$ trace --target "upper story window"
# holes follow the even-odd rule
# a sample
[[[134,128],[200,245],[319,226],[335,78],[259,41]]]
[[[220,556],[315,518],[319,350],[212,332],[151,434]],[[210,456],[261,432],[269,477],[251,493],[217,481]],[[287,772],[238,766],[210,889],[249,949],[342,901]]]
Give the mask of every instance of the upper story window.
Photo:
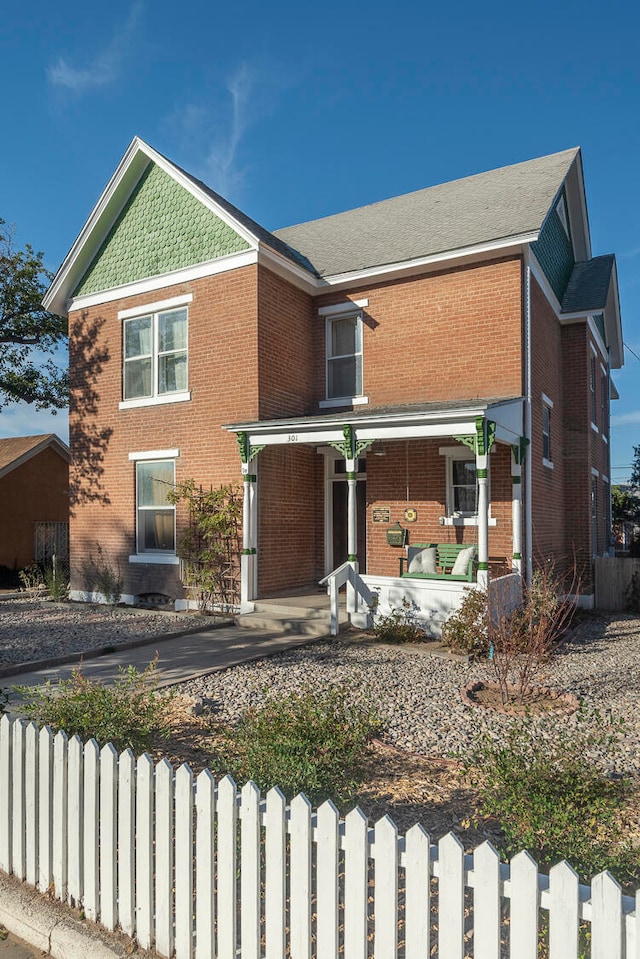
[[[119,316],[123,321],[123,400],[119,407],[143,406],[189,399],[188,384],[188,313],[186,303],[193,298],[189,295],[140,308],[121,311]]]
[[[590,399],[591,421],[592,424],[595,428],[597,421],[597,409],[596,386],[596,357],[592,352],[590,359],[590,376],[589,380],[590,390]]]
[[[552,428],[551,424],[552,416],[553,403],[547,396],[543,394],[542,399],[542,442],[543,464],[549,468],[553,468],[552,453]]]
[[[603,438],[608,439],[609,427],[609,380],[607,372],[601,367],[601,388],[600,392],[601,404],[601,427]]]
[[[561,195],[556,205],[556,212],[566,234],[569,236],[569,229],[567,212],[566,203],[564,195]]]
[[[360,300],[319,308],[320,315],[325,318],[326,366],[326,399],[319,404],[324,406],[367,403],[368,399],[363,394],[363,316],[361,308],[368,305],[368,300]]]
[[[360,313],[332,318],[327,320],[327,398],[353,397],[362,395],[362,321]]]

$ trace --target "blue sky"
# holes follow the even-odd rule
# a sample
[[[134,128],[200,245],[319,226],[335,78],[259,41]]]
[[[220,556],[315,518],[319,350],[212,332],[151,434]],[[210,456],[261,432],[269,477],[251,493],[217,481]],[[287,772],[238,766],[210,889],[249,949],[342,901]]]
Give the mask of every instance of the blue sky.
[[[318,5],[285,2],[225,4],[189,0],[181,5],[160,0],[114,0],[109,4],[31,2],[6,4],[0,28],[0,87],[3,91],[3,145],[0,151],[0,217],[16,225],[17,241],[44,251],[47,265],[55,271],[70,247],[133,136],[138,135],[228,197],[267,228],[275,229],[449,180],[578,145],[582,147],[594,255],[617,254],[627,365],[613,376],[621,397],[612,410],[612,481],[623,480],[640,439],[640,362],[630,351],[640,355],[640,240],[639,7],[628,0],[599,4],[540,0],[537,5],[459,2],[453,5],[328,2]],[[66,420],[21,407],[0,412],[0,436],[54,431],[67,438]]]

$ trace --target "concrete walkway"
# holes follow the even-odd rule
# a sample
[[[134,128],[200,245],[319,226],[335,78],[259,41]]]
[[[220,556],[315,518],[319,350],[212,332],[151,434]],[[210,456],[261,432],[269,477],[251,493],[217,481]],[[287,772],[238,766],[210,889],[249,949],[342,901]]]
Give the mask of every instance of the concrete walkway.
[[[19,696],[10,688],[16,685],[36,685],[59,678],[67,678],[79,664],[84,675],[107,682],[117,677],[119,669],[132,665],[141,672],[158,654],[158,686],[166,687],[242,663],[272,655],[283,650],[315,642],[318,638],[298,633],[277,633],[228,625],[223,625],[173,637],[146,640],[140,644],[93,657],[79,655],[71,662],[59,665],[54,661],[49,665],[41,663],[34,670],[26,666],[24,671],[0,678],[0,687],[4,687],[9,696],[9,710],[19,711]]]

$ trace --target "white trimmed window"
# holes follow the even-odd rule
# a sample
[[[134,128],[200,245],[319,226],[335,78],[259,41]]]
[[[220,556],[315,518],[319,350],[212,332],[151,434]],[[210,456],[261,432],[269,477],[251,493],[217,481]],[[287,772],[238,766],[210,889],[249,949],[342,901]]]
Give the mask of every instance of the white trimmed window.
[[[176,563],[176,506],[169,501],[169,495],[175,488],[175,460],[178,455],[178,449],[129,454],[130,460],[135,460],[136,504],[136,554],[130,557],[131,562],[166,563]]]
[[[362,314],[359,312],[327,318],[327,399],[348,398],[361,396],[363,391],[362,360]]]
[[[461,446],[439,447],[439,454],[446,457],[446,516],[440,519],[441,525],[461,525],[476,526],[478,522],[478,481],[475,455],[466,447]],[[495,526],[497,521],[490,516],[491,510],[489,506],[489,526]]]
[[[591,424],[593,428],[597,430],[597,409],[596,386],[596,357],[592,352],[590,359],[590,371],[589,375],[590,397],[590,404]]]
[[[556,205],[556,212],[567,236],[569,236],[569,229],[566,205],[564,195],[561,195]]]
[[[326,369],[326,399],[319,402],[321,406],[329,406],[367,403],[368,399],[363,393],[363,315],[362,308],[368,306],[368,299],[363,299],[319,308],[319,315],[325,319]]]
[[[542,399],[542,442],[543,464],[548,467],[553,468],[552,451],[552,428],[551,423],[553,403],[550,399],[543,394]]]
[[[173,402],[191,398],[188,389],[188,316],[187,303],[191,301],[191,294],[143,307],[121,311],[118,316],[123,322],[123,380],[121,408],[159,403]]]

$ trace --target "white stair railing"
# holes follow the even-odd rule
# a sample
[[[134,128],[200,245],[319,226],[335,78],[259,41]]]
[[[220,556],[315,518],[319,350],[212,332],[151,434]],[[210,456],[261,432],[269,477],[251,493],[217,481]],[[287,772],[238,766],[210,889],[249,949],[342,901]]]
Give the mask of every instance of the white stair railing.
[[[354,614],[360,613],[362,604],[369,609],[376,598],[359,574],[355,564],[347,561],[322,579],[319,585],[327,585],[330,599],[330,632],[332,636],[337,635],[339,630],[339,613],[338,598],[339,590],[343,585],[347,585],[347,601],[346,608],[351,620]]]

